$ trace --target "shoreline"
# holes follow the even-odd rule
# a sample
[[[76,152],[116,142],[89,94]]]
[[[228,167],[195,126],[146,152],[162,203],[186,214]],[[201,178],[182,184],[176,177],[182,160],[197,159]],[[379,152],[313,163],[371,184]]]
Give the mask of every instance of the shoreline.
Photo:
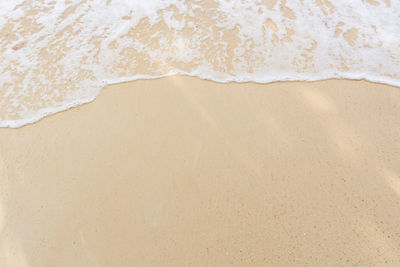
[[[73,103],[57,108],[47,108],[40,112],[40,114],[33,118],[17,120],[6,120],[0,121],[0,128],[7,128],[16,129],[21,128],[27,125],[33,124],[45,118],[56,114],[62,112],[88,104],[96,100],[97,97],[108,87],[128,83],[134,83],[138,81],[149,80],[167,79],[174,76],[183,77],[187,77],[202,80],[219,84],[251,84],[264,85],[284,83],[310,83],[343,81],[356,82],[364,82],[372,84],[398,88],[400,89],[400,83],[396,85],[395,81],[389,82],[379,81],[379,78],[375,79],[367,79],[364,77],[358,78],[328,78],[304,80],[294,79],[271,81],[267,82],[247,81],[233,81],[235,80],[221,81],[215,80],[211,78],[198,77],[196,74],[192,75],[188,73],[173,73],[159,76],[139,76],[139,78],[131,79],[122,79],[118,81],[110,82],[104,82],[105,86],[99,90],[97,94],[87,99],[80,100],[80,103]]]

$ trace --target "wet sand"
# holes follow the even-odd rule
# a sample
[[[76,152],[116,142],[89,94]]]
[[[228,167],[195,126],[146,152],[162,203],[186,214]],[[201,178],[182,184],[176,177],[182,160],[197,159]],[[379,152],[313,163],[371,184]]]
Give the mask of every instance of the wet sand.
[[[288,266],[292,265],[325,266],[359,265],[392,266],[400,264],[400,88],[360,81],[331,80],[311,83],[237,84],[221,84],[183,76],[175,76],[156,80],[146,80],[110,86],[103,90],[94,102],[46,118],[36,123],[17,129],[0,129],[0,266],[146,266]]]

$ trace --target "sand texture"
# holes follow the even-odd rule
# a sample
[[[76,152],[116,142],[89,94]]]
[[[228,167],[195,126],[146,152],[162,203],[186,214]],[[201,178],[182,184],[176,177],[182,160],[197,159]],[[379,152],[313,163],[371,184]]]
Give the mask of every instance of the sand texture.
[[[17,129],[0,129],[0,266],[240,266],[399,266],[400,260],[400,88],[359,81],[332,80],[312,83],[236,84],[220,84],[195,78],[173,76],[156,80],[146,80],[109,86],[92,103],[48,117],[34,124]]]

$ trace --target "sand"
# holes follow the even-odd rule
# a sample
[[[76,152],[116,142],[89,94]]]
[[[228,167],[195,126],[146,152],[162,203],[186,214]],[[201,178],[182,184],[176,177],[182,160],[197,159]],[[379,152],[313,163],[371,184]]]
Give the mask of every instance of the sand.
[[[17,129],[0,129],[0,230],[0,266],[253,266],[335,266],[352,265],[369,266],[400,265],[400,88],[360,81],[332,80],[312,83],[236,84],[220,84],[188,77],[174,76],[168,78],[132,82],[106,87],[94,102],[46,118],[36,123]]]

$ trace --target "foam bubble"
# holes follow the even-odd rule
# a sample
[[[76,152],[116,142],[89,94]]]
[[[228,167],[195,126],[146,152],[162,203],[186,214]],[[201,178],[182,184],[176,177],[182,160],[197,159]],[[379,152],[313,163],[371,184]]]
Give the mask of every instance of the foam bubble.
[[[202,1],[166,0],[133,1],[127,0],[78,0],[56,1],[41,0],[37,1],[0,1],[0,8],[0,82],[0,127],[17,127],[36,121],[45,116],[93,100],[106,84],[143,79],[150,79],[178,73],[221,82],[238,82],[311,81],[332,78],[360,79],[400,86],[400,2],[387,0],[360,1],[305,0],[301,1],[271,0],[206,0]]]

